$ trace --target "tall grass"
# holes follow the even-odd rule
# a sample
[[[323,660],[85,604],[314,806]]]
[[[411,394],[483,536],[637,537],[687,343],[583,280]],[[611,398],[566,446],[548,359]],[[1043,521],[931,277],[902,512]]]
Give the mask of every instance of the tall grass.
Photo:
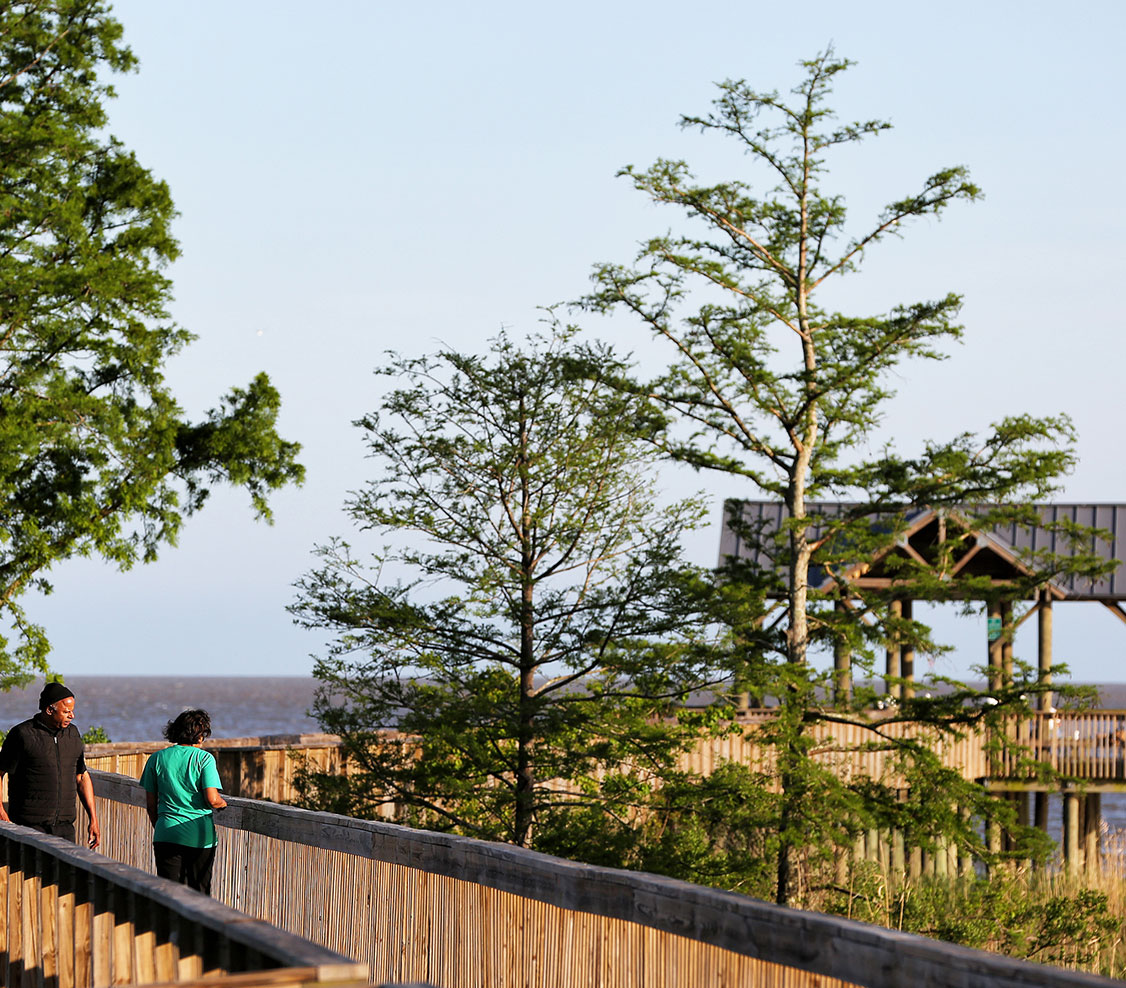
[[[1126,979],[1126,830],[1106,831],[1100,834],[1101,853],[1098,861],[1078,872],[1067,871],[1058,858],[1045,868],[1009,867],[994,869],[993,873],[940,877],[934,875],[910,878],[890,873],[887,867],[873,861],[855,860],[848,871],[820,884],[811,883],[803,905],[810,908],[1011,956]]]

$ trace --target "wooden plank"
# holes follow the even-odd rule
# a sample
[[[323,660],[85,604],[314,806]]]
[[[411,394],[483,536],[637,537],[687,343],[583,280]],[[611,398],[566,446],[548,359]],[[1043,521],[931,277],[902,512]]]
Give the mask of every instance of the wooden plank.
[[[40,863],[41,872],[39,906],[40,920],[40,955],[42,959],[41,976],[44,984],[58,984],[59,954],[60,950],[58,920],[59,894],[59,868],[57,860],[50,856],[43,856]]]
[[[74,869],[60,863],[59,870],[57,914],[58,976],[59,988],[75,988],[75,948],[76,938],[75,917],[76,895]]]
[[[184,988],[265,988],[304,988],[315,985],[331,985],[335,988],[349,988],[367,985],[367,980],[324,980],[318,968],[281,968],[270,970],[228,975],[217,978],[197,978],[173,983],[153,985],[155,988]]]
[[[8,841],[0,841],[0,984],[9,984],[8,965],[10,960],[9,937],[9,929],[11,922],[8,906],[10,873],[9,855],[17,846]]]
[[[22,912],[22,896],[24,884],[22,862],[22,845],[16,845],[13,849],[15,853],[11,854],[8,881],[8,908],[7,913],[8,945],[7,956],[8,963],[3,982],[4,986],[15,986],[20,983],[24,961],[24,950]]]
[[[197,979],[203,975],[203,956],[202,930],[197,924],[191,923],[178,914],[174,914],[174,921],[178,927],[179,958],[178,962],[177,981],[189,981]]]
[[[94,922],[93,877],[74,868],[75,906],[74,964],[76,988],[90,988],[93,984],[93,938]]]
[[[39,926],[40,882],[37,873],[39,863],[33,848],[25,847],[23,866],[24,870],[21,897],[21,918],[22,968],[20,982],[21,988],[37,988],[42,977],[41,964],[42,957]]]
[[[178,969],[178,952],[174,939],[174,921],[169,909],[157,907],[155,911],[153,921],[156,943],[154,951],[154,966],[153,977],[155,983],[175,981]]]
[[[133,958],[133,983],[141,985],[151,984],[156,981],[155,964],[155,957],[157,946],[157,939],[155,927],[156,917],[151,905],[134,895],[131,904],[131,914],[134,927],[134,942],[132,946]]]
[[[92,876],[92,915],[90,948],[91,952],[92,984],[95,988],[102,988],[111,984],[112,969],[111,958],[114,925],[112,911],[112,888],[107,881],[96,876]]]
[[[110,890],[109,899],[112,917],[111,948],[111,984],[116,985],[127,985],[132,983],[134,972],[134,955],[136,931],[132,916],[134,900],[128,889],[112,886]]]

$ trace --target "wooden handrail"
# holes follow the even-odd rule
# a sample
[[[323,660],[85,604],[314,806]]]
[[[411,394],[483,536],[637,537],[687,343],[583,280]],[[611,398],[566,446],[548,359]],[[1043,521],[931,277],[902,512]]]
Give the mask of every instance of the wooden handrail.
[[[336,951],[302,939],[185,888],[56,837],[0,821],[0,983],[9,986],[48,985],[59,988],[189,981],[242,971],[259,973],[269,969],[298,969],[301,973],[277,983],[355,985],[366,983],[366,969]]]
[[[684,988],[704,988],[719,983],[834,988],[852,984],[878,988],[917,988],[921,985],[958,985],[997,988],[1108,988],[1120,982],[1016,960],[830,916],[783,908],[745,896],[662,877],[582,864],[511,846],[231,797],[230,807],[219,814],[220,844],[216,865],[216,893],[235,906],[369,963],[374,981],[425,980],[451,988],[474,985],[616,985],[631,988],[672,980]],[[142,866],[151,859],[142,790],[133,779],[94,773],[107,852]]]

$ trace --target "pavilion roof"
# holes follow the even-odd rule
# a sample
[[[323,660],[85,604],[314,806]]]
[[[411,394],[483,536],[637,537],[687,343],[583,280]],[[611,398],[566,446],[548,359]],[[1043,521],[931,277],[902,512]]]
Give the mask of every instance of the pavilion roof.
[[[892,551],[923,559],[926,544],[934,544],[936,530],[943,531],[948,519],[960,525],[967,547],[951,576],[956,579],[958,570],[975,576],[992,576],[999,579],[1029,572],[1022,559],[1030,552],[1047,550],[1065,557],[1089,551],[1106,560],[1126,560],[1126,504],[1045,503],[1033,505],[1044,525],[1028,527],[1014,525],[978,530],[973,527],[973,510],[909,508],[899,518],[906,531],[894,546],[867,563],[859,564],[849,576],[859,585],[880,586],[891,581],[880,575],[879,560]],[[776,565],[763,547],[781,528],[787,516],[785,506],[779,501],[727,501],[725,519],[736,517],[759,533],[756,544],[748,544],[726,520],[721,534],[719,558],[721,563],[730,558],[746,560],[768,569]],[[1126,573],[1120,567],[1099,580],[1061,577],[1048,588],[1057,599],[1101,601],[1110,604],[1126,600]],[[1051,524],[1063,520],[1107,531],[1109,539],[1094,539],[1088,546],[1077,546],[1050,529]],[[808,505],[809,513],[816,517],[837,517],[857,508],[853,502],[819,502]],[[821,589],[832,583],[832,577],[821,568],[812,568],[809,582]],[[879,526],[887,514],[873,516],[873,526]]]

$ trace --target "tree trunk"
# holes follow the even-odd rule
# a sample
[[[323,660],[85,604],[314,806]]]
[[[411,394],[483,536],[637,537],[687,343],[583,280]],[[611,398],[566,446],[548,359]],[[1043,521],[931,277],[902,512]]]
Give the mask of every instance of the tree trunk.
[[[520,669],[515,808],[514,817],[514,843],[523,847],[530,846],[534,812],[535,768],[534,761],[535,717],[534,586],[534,552],[532,542],[531,498],[526,453],[527,436],[524,401],[522,395],[519,404],[522,424],[520,463],[521,487],[521,519],[520,523],[522,591],[520,621]]]

